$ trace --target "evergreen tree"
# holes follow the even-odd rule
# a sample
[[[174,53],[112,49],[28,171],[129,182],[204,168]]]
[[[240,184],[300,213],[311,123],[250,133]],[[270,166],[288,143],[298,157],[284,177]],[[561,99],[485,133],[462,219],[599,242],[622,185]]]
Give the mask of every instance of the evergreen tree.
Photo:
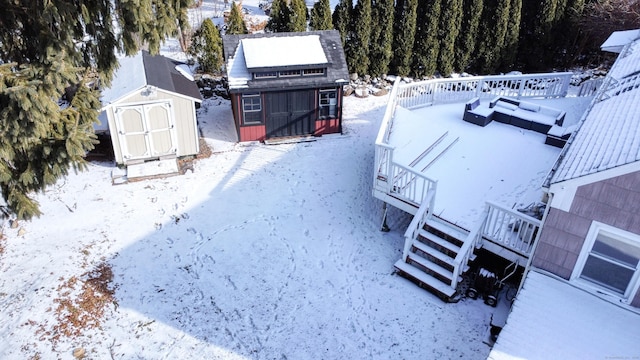
[[[443,7],[439,30],[440,34],[440,50],[438,56],[438,69],[443,76],[448,76],[453,72],[455,65],[455,45],[460,31],[463,7],[463,0],[451,0],[444,3],[447,4]]]
[[[31,196],[67,175],[70,169],[81,170],[87,166],[83,156],[97,143],[93,128],[101,107],[98,91],[93,90],[99,77],[105,85],[109,83],[117,64],[116,50],[122,50],[129,55],[136,53],[141,44],[146,44],[152,53],[157,53],[160,44],[167,35],[178,35],[178,29],[188,29],[186,12],[189,0],[120,2],[114,7],[110,1],[93,2],[62,0],[44,1],[4,1],[0,15],[0,98],[0,189],[8,211],[20,219],[28,219],[41,214],[37,203]],[[64,107],[58,103],[64,99]]]
[[[371,33],[371,0],[358,0],[354,10],[354,21],[353,36],[349,47],[349,51],[347,57],[350,73],[367,74],[369,66],[369,52]]]
[[[348,41],[351,35],[351,16],[353,9],[352,0],[340,0],[337,6],[336,6],[332,15],[332,20],[334,29],[338,30],[341,36],[342,43],[343,47],[346,51],[348,47]]]
[[[458,36],[456,50],[456,69],[461,72],[466,71],[470,65],[472,55],[476,49],[477,37],[483,10],[484,2],[483,0],[463,0],[463,16],[461,28],[462,30]]]
[[[510,12],[504,44],[502,49],[502,53],[498,70],[503,72],[507,72],[514,68],[516,64],[519,41],[520,26],[521,22],[522,0],[511,0]]]
[[[372,4],[372,22],[370,48],[370,56],[369,73],[374,76],[380,76],[388,73],[392,54],[393,28],[393,22],[394,0],[375,0]]]
[[[306,5],[305,0],[290,0],[290,12],[291,16],[287,32],[305,32],[307,29],[307,22],[308,14]]]
[[[392,59],[392,71],[401,76],[407,76],[411,70],[411,65],[413,46],[416,33],[417,11],[418,0],[397,0],[395,10],[395,15],[393,47],[394,55]]]
[[[333,25],[331,15],[331,11],[330,4],[329,0],[320,0],[315,3],[311,11],[310,18],[310,30],[333,30]]]
[[[439,38],[440,16],[442,11],[441,4],[441,0],[419,0],[418,5],[419,12],[417,18],[417,23],[414,47],[413,50],[413,72],[416,77],[427,76],[433,75],[437,69],[440,46]],[[446,31],[450,29],[443,29]]]
[[[189,53],[196,58],[202,72],[210,73],[219,71],[223,63],[223,54],[221,37],[218,29],[213,23],[210,18],[206,18],[202,23],[200,28],[193,35],[191,44],[189,49]]]
[[[480,40],[478,43],[478,53],[477,57],[478,67],[478,71],[483,74],[487,74],[495,72],[501,60],[502,50],[504,47],[510,11],[510,0],[485,0],[485,8],[481,25]]]
[[[234,35],[237,34],[247,34],[248,30],[245,23],[240,6],[234,2],[232,2],[230,13],[227,21],[227,25],[226,34]]]
[[[287,0],[273,0],[269,16],[269,19],[266,26],[266,29],[272,32],[287,32],[289,28],[289,24],[291,20],[292,15]]]

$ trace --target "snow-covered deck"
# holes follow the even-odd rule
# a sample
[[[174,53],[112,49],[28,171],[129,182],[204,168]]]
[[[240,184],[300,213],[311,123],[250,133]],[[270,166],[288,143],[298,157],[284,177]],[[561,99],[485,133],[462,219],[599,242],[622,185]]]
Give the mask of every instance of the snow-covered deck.
[[[470,230],[479,220],[488,200],[509,208],[518,209],[541,200],[541,186],[562,149],[545,144],[545,135],[494,121],[483,127],[463,121],[464,103],[456,103],[424,107],[413,110],[397,107],[387,145],[394,148],[393,158],[395,163],[411,168],[438,182],[433,212],[438,216],[463,228]],[[571,98],[540,100],[526,100],[566,111],[565,126],[576,123],[590,102],[590,98]],[[438,144],[432,148],[433,155],[419,156],[440,139]]]

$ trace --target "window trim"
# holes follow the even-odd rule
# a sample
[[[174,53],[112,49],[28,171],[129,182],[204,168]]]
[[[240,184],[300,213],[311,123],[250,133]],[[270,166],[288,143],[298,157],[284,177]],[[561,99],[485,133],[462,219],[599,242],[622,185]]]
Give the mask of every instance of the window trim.
[[[318,92],[318,106],[319,110],[318,119],[334,119],[338,117],[338,111],[339,113],[338,104],[338,89],[334,88],[330,88],[326,89],[320,89]],[[324,93],[326,94],[331,93],[335,94],[335,105],[328,104],[324,105],[322,103],[322,94]],[[336,113],[332,116],[330,115],[322,115],[322,110],[325,108],[330,108],[333,107]]]
[[[325,74],[325,69],[323,68],[312,68],[308,69],[303,69],[302,72],[302,76],[324,76]]]
[[[246,113],[258,113],[262,114],[262,97],[260,93],[245,93],[247,94],[242,94],[241,99],[242,110],[243,118],[242,116],[243,125],[251,125],[262,124],[263,122],[262,115],[259,121],[247,121]],[[258,100],[258,109],[247,110],[245,106],[245,99],[255,99],[256,97]],[[252,106],[256,106],[253,103]]]
[[[254,79],[268,79],[277,78],[278,76],[278,72],[276,71],[267,71],[263,72],[255,72],[254,75],[253,73]]]
[[[628,304],[632,302],[640,287],[640,261],[636,266],[635,270],[623,295],[587,279],[581,277],[585,265],[591,253],[598,235],[602,234],[615,240],[622,242],[640,249],[640,235],[635,234],[597,221],[593,221],[587,234],[582,248],[571,275],[570,280],[589,290],[619,298],[621,302]]]
[[[278,77],[301,77],[302,75],[302,74],[301,70],[282,70],[278,72]]]

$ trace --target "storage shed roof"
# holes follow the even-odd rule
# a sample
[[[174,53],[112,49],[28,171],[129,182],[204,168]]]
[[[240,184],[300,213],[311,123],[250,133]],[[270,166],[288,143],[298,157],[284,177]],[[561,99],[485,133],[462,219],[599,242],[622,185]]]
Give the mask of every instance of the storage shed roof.
[[[238,92],[246,89],[259,90],[290,89],[316,87],[326,87],[347,84],[349,75],[339,32],[334,29],[324,31],[314,31],[299,33],[267,33],[243,35],[223,35],[224,53],[229,84],[229,90]],[[261,71],[291,69],[314,68],[318,67],[325,68],[325,76],[308,76],[253,80],[251,71]]]
[[[119,60],[119,67],[115,74],[110,87],[102,90],[102,95],[101,100],[104,107],[132,93],[141,89],[146,86],[152,86],[191,98],[195,101],[201,102],[201,95],[196,85],[192,80],[185,77],[176,67],[182,64],[160,55],[153,56],[148,51],[142,51],[131,57],[124,57]]]

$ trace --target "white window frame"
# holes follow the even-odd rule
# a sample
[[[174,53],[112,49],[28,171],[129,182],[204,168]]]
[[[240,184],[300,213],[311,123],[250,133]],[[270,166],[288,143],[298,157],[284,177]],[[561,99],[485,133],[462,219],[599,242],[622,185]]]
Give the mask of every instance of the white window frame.
[[[574,268],[570,280],[573,282],[591,291],[612,296],[618,298],[624,303],[631,303],[640,286],[640,262],[636,264],[635,271],[631,278],[623,295],[615,291],[587,279],[580,277],[597,238],[601,234],[618,241],[622,242],[640,249],[640,235],[635,234],[600,222],[593,221],[585,239],[585,241]]]
[[[322,89],[319,91],[318,98],[319,103],[318,103],[320,110],[320,114],[319,119],[335,119],[338,115],[338,90],[334,88],[329,89]],[[334,96],[333,98],[329,96],[326,100],[329,101],[325,104],[323,104],[323,95],[330,95],[333,94]],[[325,116],[321,114],[324,108],[329,109],[329,115]],[[333,109],[334,114],[331,113]]]

